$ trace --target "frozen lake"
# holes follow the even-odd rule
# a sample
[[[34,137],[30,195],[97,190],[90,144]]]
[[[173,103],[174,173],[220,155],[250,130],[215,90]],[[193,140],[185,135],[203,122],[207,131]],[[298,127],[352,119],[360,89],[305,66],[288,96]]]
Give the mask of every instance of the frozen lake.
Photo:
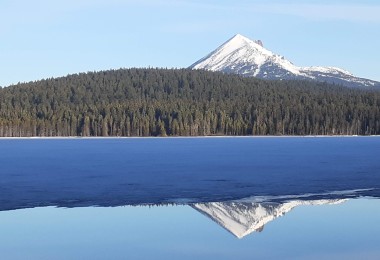
[[[376,222],[380,216],[379,198],[380,192],[380,137],[243,137],[239,138],[144,138],[66,139],[0,139],[0,249],[4,258],[11,259],[69,259],[126,259],[176,258],[191,259],[229,259],[237,257],[277,258],[353,258],[378,259],[380,255],[377,236],[380,230]]]

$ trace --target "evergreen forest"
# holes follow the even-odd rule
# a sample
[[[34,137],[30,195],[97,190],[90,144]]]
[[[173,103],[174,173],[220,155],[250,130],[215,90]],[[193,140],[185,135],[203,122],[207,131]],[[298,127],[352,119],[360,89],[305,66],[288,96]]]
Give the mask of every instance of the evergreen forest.
[[[26,83],[21,83],[0,89],[0,137],[57,136],[199,136],[222,135],[380,135],[380,90],[361,90],[318,82],[304,81],[268,81],[208,71],[183,69],[152,69],[124,69],[84,73]]]

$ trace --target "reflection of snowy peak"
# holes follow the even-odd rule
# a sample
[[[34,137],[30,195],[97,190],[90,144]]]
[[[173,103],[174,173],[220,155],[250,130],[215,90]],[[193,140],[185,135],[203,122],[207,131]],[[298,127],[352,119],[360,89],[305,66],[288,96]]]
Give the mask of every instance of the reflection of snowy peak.
[[[237,34],[218,48],[189,67],[193,69],[204,69],[214,71],[221,71],[227,73],[232,73],[268,79],[298,79],[323,81],[340,84],[348,86],[363,87],[367,87],[380,86],[380,82],[359,78],[344,70],[333,67],[299,67],[293,64],[282,56],[276,54],[264,48],[261,41],[253,41],[239,34]]]
[[[270,202],[259,203],[243,202],[224,202],[202,203],[193,204],[192,207],[201,213],[207,216],[237,237],[241,238],[255,231],[260,232],[267,223],[283,215],[293,209],[294,207],[302,205],[313,205],[336,204],[344,202],[344,199],[326,200],[313,200],[309,201],[297,200],[282,203]]]

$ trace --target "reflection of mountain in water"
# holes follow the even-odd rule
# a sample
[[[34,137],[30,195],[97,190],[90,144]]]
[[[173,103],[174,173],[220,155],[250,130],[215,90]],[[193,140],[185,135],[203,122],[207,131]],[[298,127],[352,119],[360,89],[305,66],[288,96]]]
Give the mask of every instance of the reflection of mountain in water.
[[[237,201],[225,202],[200,203],[192,204],[191,206],[217,223],[237,237],[242,238],[253,232],[261,232],[263,229],[265,224],[285,214],[294,208],[301,205],[314,205],[337,204],[344,202],[347,199],[324,199],[322,200],[296,200],[279,203],[277,202],[264,202],[260,203],[254,202],[241,202]]]

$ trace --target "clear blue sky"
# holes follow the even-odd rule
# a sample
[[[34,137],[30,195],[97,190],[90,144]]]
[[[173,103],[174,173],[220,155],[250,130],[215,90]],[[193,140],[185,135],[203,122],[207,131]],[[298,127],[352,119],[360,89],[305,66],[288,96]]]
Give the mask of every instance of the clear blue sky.
[[[65,75],[73,73],[124,67],[186,67],[204,56],[238,32],[252,39],[262,39],[265,47],[284,56],[297,65],[304,66],[318,65],[325,66],[336,66],[350,71],[356,75],[380,81],[380,1],[374,0],[352,1],[348,0],[303,0],[284,1],[276,0],[241,1],[213,0],[141,0],[137,1],[107,0],[64,0],[60,1],[40,0],[0,0],[0,86],[6,86],[14,83]]]

